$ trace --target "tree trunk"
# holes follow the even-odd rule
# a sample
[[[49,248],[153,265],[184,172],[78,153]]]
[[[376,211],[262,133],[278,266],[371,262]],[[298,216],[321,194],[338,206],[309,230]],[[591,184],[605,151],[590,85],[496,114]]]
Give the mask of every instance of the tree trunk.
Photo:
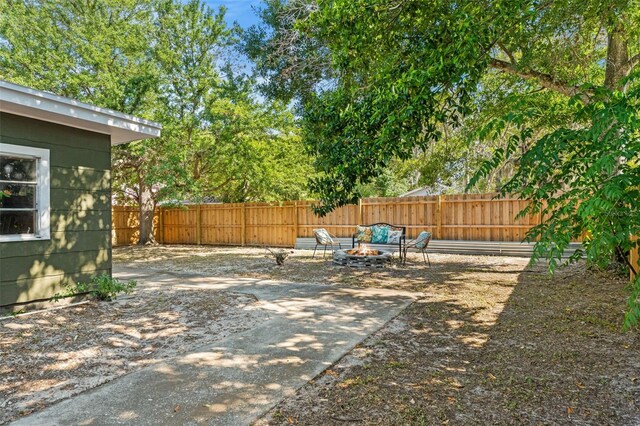
[[[617,24],[609,33],[608,40],[604,86],[611,90],[619,90],[626,91],[626,87],[620,86],[620,81],[627,75],[629,58],[627,39],[621,24]],[[629,254],[624,251],[623,247],[617,245],[613,254],[613,262],[623,265],[628,264],[632,272],[634,270],[633,265],[630,265],[628,258]],[[614,174],[620,173],[617,166]],[[627,161],[622,156],[619,161]],[[604,138],[605,133],[601,134]]]
[[[150,187],[146,185],[140,185],[139,214],[139,227],[140,235],[138,244],[140,245],[157,244],[154,235],[154,223],[153,225],[155,206],[155,201]]]
[[[619,90],[624,89],[618,86],[621,79],[626,76],[627,66],[629,59],[628,47],[627,42],[627,37],[622,27],[619,23],[610,31],[608,38],[608,43],[605,76],[605,86],[610,89],[615,90]]]

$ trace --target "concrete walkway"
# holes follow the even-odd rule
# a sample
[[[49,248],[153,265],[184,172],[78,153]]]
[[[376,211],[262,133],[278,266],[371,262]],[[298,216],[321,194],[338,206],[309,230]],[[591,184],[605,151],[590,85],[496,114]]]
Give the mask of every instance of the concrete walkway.
[[[94,425],[118,424],[155,425],[177,425],[204,424],[237,426],[250,423],[332,364],[401,311],[415,298],[415,294],[375,289],[360,289],[311,284],[297,284],[249,279],[225,279],[152,272],[130,268],[121,268],[113,273],[120,279],[137,279],[140,285],[176,286],[188,288],[207,288],[253,294],[258,298],[260,308],[268,312],[268,320],[251,329],[183,355],[129,374],[17,421],[15,425],[66,425],[71,424]]]

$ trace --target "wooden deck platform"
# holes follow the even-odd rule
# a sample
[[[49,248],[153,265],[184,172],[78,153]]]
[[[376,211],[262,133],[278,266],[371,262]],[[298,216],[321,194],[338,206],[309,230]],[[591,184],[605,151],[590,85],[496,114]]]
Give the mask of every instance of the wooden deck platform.
[[[465,254],[478,255],[497,255],[523,257],[530,257],[533,251],[534,244],[530,243],[504,242],[478,241],[440,240],[432,240],[429,245],[429,253]],[[313,250],[316,243],[314,238],[297,238],[295,248],[298,249],[308,249]],[[397,245],[384,245],[370,244],[371,248],[394,251],[398,251]],[[572,243],[569,249],[566,250],[563,257],[568,257],[576,251],[582,245],[579,243]],[[343,248],[351,248],[352,241],[351,238],[338,238]],[[318,251],[322,251],[324,247],[318,245]],[[416,251],[411,249],[408,251]]]

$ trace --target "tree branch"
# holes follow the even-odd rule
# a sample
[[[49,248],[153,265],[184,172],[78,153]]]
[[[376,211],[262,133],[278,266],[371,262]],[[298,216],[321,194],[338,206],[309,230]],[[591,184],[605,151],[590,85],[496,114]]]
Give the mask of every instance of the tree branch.
[[[503,52],[508,56],[511,64],[515,65],[516,63],[515,57],[514,57],[513,53],[509,50],[500,42],[498,42],[498,45]]]
[[[634,68],[640,64],[640,53],[639,53],[632,57],[631,57],[625,65],[625,75],[628,76]]]
[[[543,87],[565,95],[570,97],[580,93],[580,88],[576,86],[572,86],[563,82],[556,80],[553,76],[533,70],[526,70],[518,69],[516,65],[496,58],[490,58],[490,66],[495,69],[504,72],[518,76],[526,80],[537,80]],[[588,97],[582,96],[583,102],[588,102]]]

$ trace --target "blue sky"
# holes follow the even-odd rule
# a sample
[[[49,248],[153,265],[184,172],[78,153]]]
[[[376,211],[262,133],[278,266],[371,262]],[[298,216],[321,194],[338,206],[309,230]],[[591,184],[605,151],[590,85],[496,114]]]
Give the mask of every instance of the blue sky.
[[[258,23],[258,19],[252,7],[258,7],[262,4],[260,0],[206,0],[206,3],[217,10],[219,6],[223,5],[227,8],[226,19],[230,26],[234,21],[244,28],[247,28],[254,24]]]

